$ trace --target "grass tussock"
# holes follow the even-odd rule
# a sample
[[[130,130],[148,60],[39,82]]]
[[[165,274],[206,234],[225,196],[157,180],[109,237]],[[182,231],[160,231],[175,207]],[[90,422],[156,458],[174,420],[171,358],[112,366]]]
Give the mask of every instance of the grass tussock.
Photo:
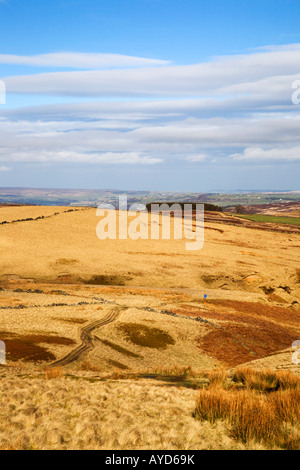
[[[228,377],[226,369],[221,367],[214,370],[210,371],[208,371],[205,375],[205,376],[209,381],[209,385],[210,387],[222,385],[224,387],[226,387],[226,384],[228,380]]]
[[[233,382],[237,383],[241,383],[247,388],[264,392],[268,392],[282,390],[293,390],[295,389],[300,390],[300,377],[294,374],[289,371],[284,371],[276,372],[267,369],[262,371],[256,371],[248,367],[239,367],[235,372],[232,378]]]
[[[45,371],[46,379],[49,380],[53,379],[62,378],[64,374],[63,371],[64,370],[60,367],[52,367],[54,368],[48,367]]]
[[[18,439],[17,441],[13,442],[6,442],[6,443],[1,445],[0,447],[0,451],[15,451],[19,449],[19,444],[20,440]]]
[[[184,367],[177,365],[173,365],[175,366],[165,367],[155,367],[146,371],[146,372],[151,373],[163,375],[181,376],[186,377],[197,377],[198,373],[190,366]]]
[[[87,360],[85,360],[80,364],[79,369],[80,371],[93,372],[103,372],[103,368],[100,367]]]
[[[230,437],[249,445],[253,441],[263,444],[267,448],[300,449],[300,377],[288,372],[257,371],[245,367],[237,370],[232,376],[228,386],[224,386],[224,382],[220,382],[211,387],[199,391],[193,416],[202,421],[208,421],[213,424],[220,420],[225,422],[228,428]],[[240,388],[235,388],[238,383]]]

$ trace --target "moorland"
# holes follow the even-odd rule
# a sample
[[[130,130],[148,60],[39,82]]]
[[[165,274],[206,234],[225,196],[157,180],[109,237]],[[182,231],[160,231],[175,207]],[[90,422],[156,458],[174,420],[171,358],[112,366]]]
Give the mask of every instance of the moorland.
[[[205,213],[204,247],[198,251],[185,251],[185,240],[99,240],[95,234],[98,221],[95,208],[78,206],[28,206],[4,206],[0,208],[0,339],[6,343],[6,365],[0,366],[1,395],[0,449],[240,449],[299,448],[300,431],[299,424],[299,366],[292,362],[292,343],[300,338],[300,226],[244,219],[233,213]]]

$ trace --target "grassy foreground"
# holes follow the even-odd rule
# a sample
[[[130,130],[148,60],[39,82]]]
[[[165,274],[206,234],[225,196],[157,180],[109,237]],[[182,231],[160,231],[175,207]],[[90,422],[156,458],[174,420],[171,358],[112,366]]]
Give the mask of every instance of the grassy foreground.
[[[2,393],[0,397],[0,449],[29,449],[33,450],[54,449],[98,449],[131,450],[135,449],[180,450],[208,450],[287,449],[300,450],[300,377],[290,372],[255,371],[251,368],[241,367],[232,372],[221,369],[210,371],[195,371],[191,369],[156,370],[157,380],[145,379],[145,374],[138,374],[134,377],[129,373],[101,373],[82,371],[72,375],[59,368],[47,370],[43,373],[24,369],[2,367],[0,371],[0,381]],[[159,381],[159,375],[174,374],[174,380],[179,372],[199,385],[195,389],[187,387],[183,381],[182,386]]]

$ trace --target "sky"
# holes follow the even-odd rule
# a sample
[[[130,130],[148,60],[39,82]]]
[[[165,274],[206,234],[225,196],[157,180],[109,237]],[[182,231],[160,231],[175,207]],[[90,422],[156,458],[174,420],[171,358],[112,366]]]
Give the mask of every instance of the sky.
[[[201,192],[244,190],[300,190],[300,0],[142,0],[0,0],[0,187],[71,188]]]

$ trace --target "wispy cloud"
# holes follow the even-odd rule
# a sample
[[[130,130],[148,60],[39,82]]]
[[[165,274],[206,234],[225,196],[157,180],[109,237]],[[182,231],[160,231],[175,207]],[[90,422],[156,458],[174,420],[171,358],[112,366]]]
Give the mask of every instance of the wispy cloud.
[[[120,164],[157,164],[163,161],[175,164],[182,162],[200,164],[218,160],[224,163],[227,159],[238,162],[259,163],[274,160],[296,161],[300,154],[300,117],[291,113],[277,116],[273,113],[258,115],[250,121],[249,116],[238,117],[188,118],[182,115],[176,117],[164,115],[154,119],[150,116],[131,119],[121,114],[106,118],[89,120],[86,114],[84,119],[72,120],[72,116],[64,120],[57,114],[56,119],[46,120],[17,120],[10,112],[10,117],[1,120],[0,131],[0,162],[52,162]]]
[[[0,54],[0,64],[23,65],[27,66],[42,67],[66,68],[89,69],[101,69],[134,67],[149,67],[165,65],[169,63],[168,61],[117,54],[91,53],[65,52],[28,56]]]
[[[191,155],[186,158],[187,161],[194,162],[202,162],[207,159],[208,155],[206,154],[199,154],[197,155]]]
[[[255,148],[247,148],[241,153],[232,154],[231,157],[236,160],[249,161],[276,161],[300,161],[300,144],[299,146],[293,147],[273,148],[269,149]]]
[[[300,43],[295,45],[263,48],[250,54],[214,58],[210,62],[194,65],[149,67],[118,71],[112,70],[39,74],[5,79],[9,92],[71,96],[112,96],[112,100],[95,102],[37,106],[17,109],[3,109],[0,125],[0,163],[12,162],[55,163],[59,162],[107,165],[161,165],[165,163],[175,165],[243,164],[252,165],[269,164],[273,162],[295,163],[300,159],[300,108],[291,103],[292,84],[296,77],[300,79]],[[70,59],[69,64],[84,63],[80,55]],[[117,100],[117,96],[126,96],[128,100]]]
[[[0,166],[0,172],[5,172],[10,171],[13,169],[10,167],[4,166]]]
[[[94,151],[90,152],[86,152],[75,149],[74,150],[69,146],[64,150],[52,149],[54,150],[38,149],[32,148],[29,153],[28,149],[15,148],[10,156],[9,161],[25,163],[67,163],[74,164],[78,163],[91,164],[114,165],[152,165],[161,163],[163,161],[159,158],[155,158],[136,152],[98,152]],[[5,151],[0,150],[0,161],[6,161]],[[1,166],[0,171],[10,171],[12,168]]]
[[[233,56],[227,56],[215,59],[209,62],[194,65],[153,67],[124,70],[104,70],[60,72],[9,77],[5,78],[8,91],[15,93],[44,94],[66,96],[159,96],[196,96],[203,95],[210,96],[246,95],[259,96],[272,93],[276,96],[282,93],[286,96],[286,90],[290,91],[290,85],[293,80],[300,77],[299,65],[300,61],[300,44],[259,51],[252,54]],[[92,66],[92,61],[86,60]]]

